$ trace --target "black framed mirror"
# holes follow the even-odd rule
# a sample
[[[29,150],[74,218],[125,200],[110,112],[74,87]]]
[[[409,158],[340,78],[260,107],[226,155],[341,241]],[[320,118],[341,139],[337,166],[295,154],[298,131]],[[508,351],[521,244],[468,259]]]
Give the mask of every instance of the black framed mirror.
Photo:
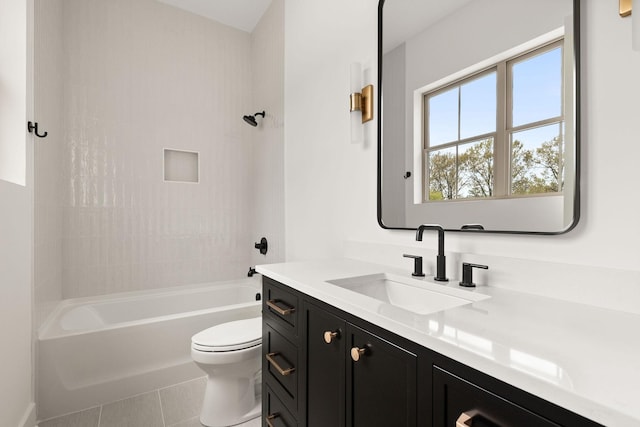
[[[378,125],[378,222],[385,229],[414,229],[422,223],[436,223],[451,231],[460,231],[465,225],[474,224],[468,231],[525,234],[561,234],[573,229],[580,218],[580,121],[579,0],[380,0],[378,16],[378,77],[379,104]]]

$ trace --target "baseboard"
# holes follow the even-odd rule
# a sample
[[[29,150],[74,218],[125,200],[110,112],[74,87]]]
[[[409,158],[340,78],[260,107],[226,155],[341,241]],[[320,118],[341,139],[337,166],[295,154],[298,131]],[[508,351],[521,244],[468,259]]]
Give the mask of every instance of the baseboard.
[[[36,427],[36,407],[34,402],[31,402],[26,409],[25,413],[21,421],[17,427]]]

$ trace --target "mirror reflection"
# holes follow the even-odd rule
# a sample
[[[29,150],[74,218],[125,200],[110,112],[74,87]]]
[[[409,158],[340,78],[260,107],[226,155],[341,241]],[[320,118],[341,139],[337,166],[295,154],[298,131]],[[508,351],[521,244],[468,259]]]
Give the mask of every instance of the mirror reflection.
[[[458,230],[466,224],[480,224],[489,232],[561,233],[570,230],[578,220],[578,156],[576,95],[577,1],[569,0],[542,0],[534,2],[522,0],[380,0],[381,21],[379,49],[380,96],[379,222],[385,228],[414,228],[423,223],[438,223],[451,230]]]

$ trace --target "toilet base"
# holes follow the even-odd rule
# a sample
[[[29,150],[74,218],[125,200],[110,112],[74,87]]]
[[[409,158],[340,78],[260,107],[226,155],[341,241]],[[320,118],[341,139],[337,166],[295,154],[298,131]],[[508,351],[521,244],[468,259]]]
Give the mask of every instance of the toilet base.
[[[207,381],[203,406],[200,416],[200,421],[204,426],[211,427],[227,427],[237,425],[258,417],[261,415],[261,396],[257,395],[256,391],[254,378],[248,379],[210,377]]]
[[[231,425],[211,424],[207,424],[203,419],[201,414],[200,421],[203,426],[212,427],[229,427],[241,424],[261,416],[261,412],[262,406],[260,401],[258,400],[254,408],[242,416],[240,418],[235,424]]]

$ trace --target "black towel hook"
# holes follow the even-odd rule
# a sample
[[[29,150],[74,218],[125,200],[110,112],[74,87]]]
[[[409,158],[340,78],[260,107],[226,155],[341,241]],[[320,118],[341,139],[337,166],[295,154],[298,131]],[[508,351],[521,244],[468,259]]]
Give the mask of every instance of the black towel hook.
[[[35,122],[28,121],[28,132],[31,133],[35,133],[36,136],[41,138],[45,138],[48,134],[49,133],[45,131],[43,134],[39,134],[38,129],[38,124],[39,123]]]

